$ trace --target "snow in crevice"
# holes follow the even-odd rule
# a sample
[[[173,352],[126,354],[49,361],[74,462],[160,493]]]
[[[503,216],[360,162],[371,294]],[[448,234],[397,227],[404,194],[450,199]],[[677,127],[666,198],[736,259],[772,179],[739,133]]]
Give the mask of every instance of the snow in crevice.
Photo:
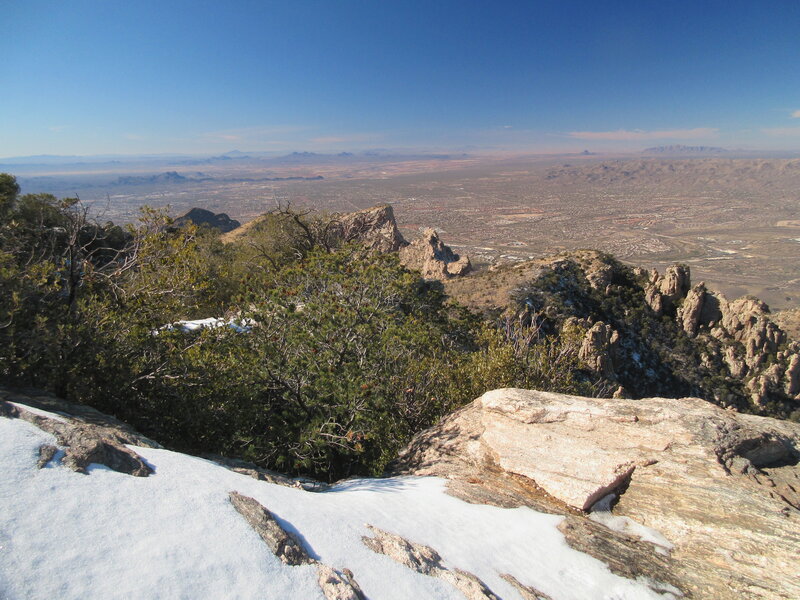
[[[616,498],[616,494],[610,494],[603,497],[592,506],[589,518],[594,521],[602,524],[616,532],[635,537],[655,545],[658,552],[666,554],[675,547],[669,540],[656,530],[646,526],[628,517],[611,514],[611,507]]]
[[[519,599],[518,592],[499,575],[507,573],[557,600],[663,598],[644,583],[614,576],[602,562],[569,547],[556,527],[563,518],[524,508],[507,509],[466,503],[447,494],[441,478],[352,479],[316,493],[255,480],[199,458],[160,449],[132,448],[157,469],[150,477],[134,477],[94,464],[86,475],[73,472],[54,461],[44,469],[36,469],[39,445],[54,442],[54,437],[19,419],[0,418],[0,596],[5,600],[105,598],[284,598],[321,599],[314,566],[288,566],[281,563],[232,506],[227,495],[234,490],[260,501],[289,530],[295,532],[312,555],[335,569],[349,568],[370,600],[422,598],[464,599],[448,582],[416,573],[365,546],[360,538],[371,535],[367,523],[437,550],[446,565],[474,573],[504,600]]]

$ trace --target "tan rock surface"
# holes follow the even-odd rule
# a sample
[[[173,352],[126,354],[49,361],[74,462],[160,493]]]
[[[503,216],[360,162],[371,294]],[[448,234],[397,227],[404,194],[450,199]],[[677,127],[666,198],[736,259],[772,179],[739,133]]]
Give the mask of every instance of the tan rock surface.
[[[400,233],[396,223],[392,207],[388,203],[367,209],[342,215],[332,224],[332,229],[346,242],[358,242],[373,250],[381,252],[396,252],[408,244]]]
[[[596,322],[586,333],[579,350],[579,358],[593,371],[611,379],[615,378],[615,370],[617,359],[616,351],[620,338],[619,334],[609,325],[602,322]]]
[[[424,279],[437,279],[442,280],[466,274],[472,268],[468,257],[458,255],[442,242],[435,230],[429,228],[425,230],[421,238],[400,249],[400,259],[402,264],[410,269],[419,271]]]
[[[800,598],[800,510],[800,467],[800,424],[726,411],[699,399],[667,399],[617,400],[582,398],[542,392],[508,389],[489,392],[435,427],[418,435],[393,467],[395,472],[451,477],[455,494],[483,503],[495,496],[502,505],[550,506],[550,510],[567,514],[589,509],[596,500],[612,491],[620,497],[612,511],[657,531],[673,544],[671,571],[661,580],[680,582],[680,588],[699,598]],[[598,554],[611,551],[589,536],[574,545],[594,546]],[[650,559],[649,566],[664,569]]]

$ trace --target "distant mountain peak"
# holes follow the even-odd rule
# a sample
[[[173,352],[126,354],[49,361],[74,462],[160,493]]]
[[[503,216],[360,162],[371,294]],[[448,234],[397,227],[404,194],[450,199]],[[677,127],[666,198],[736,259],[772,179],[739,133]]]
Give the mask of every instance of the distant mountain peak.
[[[223,213],[216,214],[206,209],[195,207],[182,216],[175,219],[174,224],[177,227],[192,223],[199,226],[204,225],[218,230],[222,233],[226,233],[240,227],[241,223],[238,221],[230,218],[227,214]]]

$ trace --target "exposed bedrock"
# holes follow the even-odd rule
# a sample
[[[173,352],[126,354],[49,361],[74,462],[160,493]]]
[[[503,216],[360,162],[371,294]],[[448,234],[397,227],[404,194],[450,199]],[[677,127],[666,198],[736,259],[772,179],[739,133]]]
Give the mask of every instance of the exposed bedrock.
[[[428,228],[424,232],[421,238],[400,249],[400,259],[402,264],[408,268],[419,271],[423,278],[444,280],[449,278],[463,275],[471,270],[471,264],[467,256],[460,256],[452,251],[452,249],[443,243],[434,229]]]
[[[356,212],[340,215],[331,225],[332,234],[347,242],[358,242],[371,249],[380,252],[396,252],[408,244],[401,234],[397,226],[392,207],[387,203]]]
[[[598,534],[605,529],[597,524],[582,526],[582,519],[570,525],[569,543],[613,565],[633,565],[627,576],[663,573],[659,580],[672,583],[697,598],[799,598],[800,546],[800,424],[728,411],[698,399],[596,399],[514,389],[492,390],[430,429],[418,434],[392,467],[392,472],[449,477],[451,493],[472,501],[511,506],[523,505],[575,516],[591,511],[595,502],[610,493],[619,497],[611,512],[659,532],[673,545],[668,565],[633,549],[643,541]],[[637,556],[642,564],[631,563],[631,556]]]
[[[135,476],[146,477],[152,473],[150,466],[137,454],[125,446],[132,445],[148,447],[160,447],[157,443],[137,433],[126,425],[89,407],[72,404],[40,392],[24,393],[0,388],[0,416],[22,419],[55,437],[57,442],[64,450],[63,463],[74,471],[86,473],[90,464],[101,464],[113,470]],[[47,443],[40,448],[38,465],[41,469],[57,457],[58,447]],[[39,413],[36,408],[59,413],[64,416],[53,418]]]

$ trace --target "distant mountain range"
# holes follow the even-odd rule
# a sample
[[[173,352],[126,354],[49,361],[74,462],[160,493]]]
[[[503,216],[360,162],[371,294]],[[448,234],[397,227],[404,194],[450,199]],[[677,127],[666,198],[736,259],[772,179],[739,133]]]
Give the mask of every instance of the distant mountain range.
[[[116,181],[112,182],[112,185],[135,185],[161,183],[169,184],[174,183],[182,183],[191,180],[175,171],[170,171],[159,174],[148,176],[119,176]],[[212,178],[204,177],[199,172],[200,177],[190,179],[193,181],[204,181]]]
[[[641,153],[646,154],[669,155],[715,155],[729,152],[725,148],[706,146],[669,145],[647,148]]]
[[[545,179],[550,182],[569,185],[588,184],[606,187],[614,185],[664,186],[670,189],[733,187],[739,189],[771,189],[777,187],[787,189],[796,188],[800,183],[800,159],[746,159],[697,155],[657,159],[642,158],[635,160],[612,160],[561,165],[550,169],[546,172]]]
[[[121,176],[111,183],[111,185],[120,186],[127,186],[153,184],[174,184],[212,181],[225,182],[247,182],[270,181],[316,181],[324,179],[322,175],[304,177],[302,176],[278,177],[252,178],[227,178],[229,177],[218,178],[207,176],[200,172],[194,173],[193,176],[187,177],[175,171],[169,171],[163,173],[147,176]]]
[[[118,154],[110,155],[34,155],[0,158],[0,167],[60,165],[82,166],[101,164],[120,164],[150,162],[176,165],[207,164],[243,160],[284,163],[289,162],[338,160],[352,158],[383,159],[387,160],[408,159],[438,159],[442,160],[466,158],[470,156],[465,153],[443,154],[384,149],[373,149],[356,152],[342,151],[335,153],[319,153],[311,151],[298,151],[282,154],[272,151],[261,151],[245,152],[234,150],[217,155],[159,154],[125,155]]]

